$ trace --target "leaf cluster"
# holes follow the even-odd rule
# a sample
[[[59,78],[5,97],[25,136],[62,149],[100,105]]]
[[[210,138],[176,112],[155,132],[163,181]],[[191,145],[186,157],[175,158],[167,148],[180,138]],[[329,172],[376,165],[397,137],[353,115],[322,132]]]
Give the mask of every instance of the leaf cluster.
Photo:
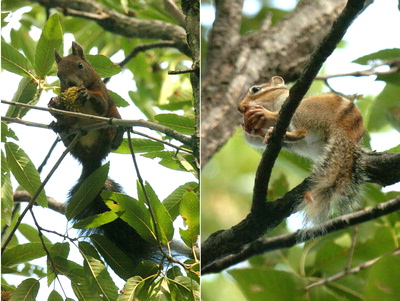
[[[47,286],[54,286],[61,276],[68,279],[78,300],[153,300],[162,297],[166,300],[199,300],[199,268],[197,258],[183,262],[176,260],[171,252],[171,243],[177,230],[173,223],[181,219],[179,233],[184,244],[194,252],[199,234],[199,198],[198,183],[190,182],[177,186],[173,192],[162,201],[149,183],[158,179],[151,179],[143,187],[138,184],[138,198],[123,194],[103,192],[102,197],[111,210],[98,216],[92,216],[72,226],[78,229],[97,227],[121,217],[148,242],[162,248],[166,257],[144,262],[137,266],[122,252],[103,236],[96,234],[90,236],[91,242],[79,241],[64,234],[41,228],[38,223],[35,228],[22,222],[21,205],[14,202],[12,179],[16,179],[20,189],[33,196],[43,184],[38,170],[31,161],[28,150],[24,150],[17,144],[20,138],[14,133],[12,123],[2,122],[2,215],[3,243],[10,237],[2,257],[3,276],[16,274],[26,277],[19,285],[15,286],[2,277],[2,289],[13,294],[12,300],[35,300],[42,284],[41,279],[47,279]],[[125,56],[138,46],[151,42],[144,39],[130,39],[107,32],[94,21],[67,17],[50,9],[50,16],[46,16],[44,7],[30,3],[3,1],[3,10],[16,10],[30,4],[30,9],[23,13],[19,29],[10,31],[10,40],[2,38],[1,49],[2,69],[22,77],[12,100],[17,103],[34,105],[41,99],[43,90],[51,90],[59,94],[58,82],[52,78],[56,73],[54,61],[54,48],[62,54],[64,35],[71,32],[87,53],[95,46],[100,54],[85,56],[100,76],[107,78],[120,74],[123,69],[108,58],[121,51]],[[167,75],[168,70],[187,69],[191,59],[172,46],[167,49],[151,48],[135,56],[123,68],[131,74],[136,85],[123,96],[116,92],[109,91],[118,107],[136,106],[147,119],[187,137],[194,136],[195,128],[194,104],[191,84],[188,75]],[[193,154],[192,145],[185,145],[161,132],[150,134],[132,131],[143,137],[131,139],[136,155],[158,160],[161,167],[188,173],[198,177],[197,159]],[[65,214],[69,221],[99,193],[107,178],[109,165],[107,163],[83,184],[66,209]],[[118,1],[108,1],[103,4],[120,12],[134,15],[142,20],[160,20],[176,24],[174,19],[154,2],[127,3]],[[6,118],[23,119],[30,109],[10,106],[5,114]],[[42,189],[34,205],[45,207],[53,201]],[[49,300],[73,300],[61,296],[57,288],[49,293]],[[116,153],[131,154],[126,137]],[[52,242],[45,236],[45,232],[57,234],[63,242]],[[111,270],[127,282],[119,289]],[[81,255],[81,262],[71,256],[70,247],[76,248]],[[33,28],[41,28],[41,34],[37,42],[31,35]],[[35,260],[45,257],[48,263],[44,266]],[[7,27],[7,13],[2,15],[2,24]],[[144,189],[151,204],[146,203]],[[18,236],[9,234],[16,228]]]

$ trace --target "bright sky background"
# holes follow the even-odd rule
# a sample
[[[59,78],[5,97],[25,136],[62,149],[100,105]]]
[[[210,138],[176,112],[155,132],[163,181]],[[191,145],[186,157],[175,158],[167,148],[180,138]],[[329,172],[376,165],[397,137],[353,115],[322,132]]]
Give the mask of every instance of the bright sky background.
[[[161,200],[165,198],[179,186],[190,181],[198,181],[195,177],[187,172],[175,171],[161,166],[156,162],[160,160],[146,158],[136,155],[142,179],[150,183]],[[15,124],[10,125],[18,137],[20,141],[13,141],[24,149],[37,168],[41,163],[56,138],[56,134],[50,130],[41,129]],[[68,192],[76,182],[81,173],[81,166],[68,154],[44,189],[46,194],[61,202],[66,201]],[[110,161],[110,177],[122,186],[126,194],[137,197],[136,183],[137,179],[132,160],[130,155],[110,154],[105,162]],[[67,221],[65,217],[51,210],[35,207],[34,210],[36,217],[43,228],[53,230],[59,233],[65,233],[67,226]],[[106,86],[111,90],[116,92],[131,104],[127,91],[136,90],[136,85],[129,70],[125,70],[119,74],[113,77]],[[11,100],[18,86],[21,77],[12,73],[5,71],[0,74],[0,99]],[[47,112],[32,110],[24,118],[24,120],[33,121],[49,125],[55,119]],[[120,108],[119,111],[123,119],[147,119],[136,106],[132,105],[126,108]],[[63,144],[59,143],[41,176],[43,180],[65,149]],[[22,11],[14,15],[14,19],[10,26],[3,28],[2,34],[9,43],[9,35],[10,27],[16,28]],[[52,91],[48,92],[44,91],[37,106],[46,107],[51,97],[56,96]],[[72,34],[65,34],[64,39],[64,56],[71,52]],[[47,279],[42,279],[38,300],[45,300],[49,293],[45,289]],[[76,248],[71,246],[70,259],[82,264],[81,258]],[[156,138],[160,138],[156,132],[139,127],[134,129],[139,132],[145,133]],[[122,61],[124,53],[120,52],[110,58],[116,63]],[[31,32],[34,39],[39,39],[42,30],[36,29]],[[33,225],[33,221],[29,212],[22,222]],[[12,278],[16,284],[21,282],[21,277],[7,275],[8,282]],[[48,238],[55,242],[60,242],[60,237],[45,233]],[[3,117],[9,106],[1,104],[1,111]],[[45,257],[34,262],[45,267]],[[67,283],[64,287],[70,296],[74,296]],[[122,289],[124,282],[115,277],[118,286]],[[22,237],[18,236],[21,244],[28,242]],[[17,188],[17,182],[13,180],[13,189]],[[54,81],[57,77],[49,78],[48,82]],[[74,238],[73,230],[68,233]],[[179,233],[176,229],[176,233],[179,238]],[[90,54],[96,54],[94,50]]]
[[[345,37],[347,44],[346,49],[337,49],[327,62],[326,72],[331,74],[361,70],[362,66],[350,63],[356,58],[386,48],[400,48],[400,39],[394,34],[400,27],[400,14],[397,8],[398,2],[394,0],[377,0],[353,23]],[[138,156],[140,170],[144,179],[148,180],[162,200],[179,185],[196,179],[186,173],[169,170],[158,166],[156,161]],[[35,165],[39,166],[56,137],[50,130],[39,129],[13,124],[12,128],[20,139],[17,143],[26,151]],[[46,187],[46,194],[61,202],[65,200],[69,189],[73,186],[80,174],[81,168],[73,157],[67,156]],[[111,161],[110,177],[120,183],[129,195],[136,196],[136,178],[130,156],[111,154],[106,161]],[[342,78],[329,81],[334,88],[346,94],[378,94],[385,84],[374,81],[375,76],[361,78]],[[66,217],[47,209],[34,208],[42,227],[64,233],[66,228]],[[135,89],[135,83],[130,79],[131,75],[126,71],[114,77],[107,86],[111,90],[116,91],[124,98],[129,99],[127,92]],[[0,77],[1,88],[0,94],[1,99],[11,100],[21,78],[8,72],[1,72]],[[385,135],[373,135],[372,147],[380,152],[399,144],[400,136],[399,132],[392,132]],[[48,113],[31,110],[24,119],[48,124],[55,119]],[[133,105],[128,108],[120,110],[123,119],[139,119],[144,117]],[[204,24],[212,24],[214,17],[213,9],[209,6],[203,6],[201,12],[201,19]],[[60,143],[48,164],[42,173],[43,179],[65,148]],[[256,0],[246,0],[244,12],[248,15],[256,14],[260,8]],[[49,100],[55,94],[44,92],[38,105],[46,107]],[[71,36],[66,35],[64,42],[65,48],[64,55],[70,52]],[[43,289],[46,285],[46,279],[40,283],[42,293],[37,300],[43,300],[49,294]],[[292,8],[296,1],[279,1],[279,5],[286,5],[287,10]],[[9,28],[5,27],[2,34],[8,42]],[[118,63],[123,57],[115,55],[112,60]],[[1,105],[2,116],[7,111],[7,106]],[[29,213],[23,222],[32,223]],[[22,278],[15,277],[15,283],[20,283]],[[122,289],[122,281],[116,284]],[[151,131],[145,131],[151,135],[155,134]],[[63,288],[70,292],[67,285]],[[141,127],[137,130],[145,132]],[[71,292],[67,296],[74,296]],[[41,34],[39,30],[35,34]]]

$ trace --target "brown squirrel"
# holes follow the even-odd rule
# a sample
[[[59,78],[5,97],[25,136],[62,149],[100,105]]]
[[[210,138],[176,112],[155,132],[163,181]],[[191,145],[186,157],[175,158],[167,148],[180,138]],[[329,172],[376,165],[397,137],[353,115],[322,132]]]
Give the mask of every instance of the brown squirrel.
[[[73,41],[72,46],[72,53],[65,57],[61,57],[59,53],[55,50],[55,59],[58,66],[57,74],[60,80],[61,92],[60,96],[53,98],[47,105],[52,108],[72,111],[106,117],[121,118],[115,105],[100,77],[86,59],[82,47]],[[81,137],[71,151],[72,155],[82,164],[82,173],[77,183],[70,191],[71,198],[86,178],[101,166],[102,162],[112,149],[118,148],[123,138],[123,129],[110,127],[103,129],[92,131]],[[94,229],[84,229],[81,234],[89,235],[93,233],[102,233],[120,249],[126,253],[136,265],[140,260],[153,258],[156,247],[148,243],[131,227],[125,222],[119,218],[114,221]],[[58,128],[62,137],[63,132],[68,132],[68,129],[78,128],[96,122],[88,119],[67,116],[59,114],[54,114],[57,120],[56,128]],[[87,207],[73,219],[78,221],[90,216],[110,211],[99,194]],[[115,192],[122,192],[121,186],[108,178],[103,189]],[[73,137],[69,136],[62,140],[67,147],[71,142]]]
[[[352,102],[345,98],[335,94],[324,94],[306,97],[302,100],[293,117],[284,138],[283,147],[290,151],[309,158],[315,161],[311,177],[310,188],[304,195],[304,199],[298,209],[305,211],[305,224],[319,224],[326,221],[332,213],[344,213],[357,207],[357,198],[360,184],[364,176],[361,157],[363,151],[359,145],[364,133],[364,128],[360,111]],[[275,124],[281,107],[289,94],[289,90],[280,76],[273,76],[268,83],[254,86],[239,100],[238,109],[243,116],[243,121],[242,125],[248,142],[258,147],[266,147]]]

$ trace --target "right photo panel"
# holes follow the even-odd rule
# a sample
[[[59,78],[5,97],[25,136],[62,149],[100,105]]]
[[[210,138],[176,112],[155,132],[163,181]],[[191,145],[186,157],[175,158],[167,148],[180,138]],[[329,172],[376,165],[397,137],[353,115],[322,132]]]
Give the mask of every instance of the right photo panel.
[[[258,300],[398,300],[400,272],[400,221],[400,40],[389,33],[400,27],[400,6],[397,0],[362,1],[358,0],[284,1],[260,0],[201,0],[201,248],[201,297],[204,301],[227,300],[233,301]]]

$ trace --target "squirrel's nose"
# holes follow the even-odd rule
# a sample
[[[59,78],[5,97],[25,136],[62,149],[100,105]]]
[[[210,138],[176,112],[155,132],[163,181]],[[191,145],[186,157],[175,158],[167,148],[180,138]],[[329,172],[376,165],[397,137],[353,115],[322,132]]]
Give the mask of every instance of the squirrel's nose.
[[[239,112],[240,113],[244,113],[247,109],[247,105],[243,103],[239,103],[237,107],[237,108]]]

